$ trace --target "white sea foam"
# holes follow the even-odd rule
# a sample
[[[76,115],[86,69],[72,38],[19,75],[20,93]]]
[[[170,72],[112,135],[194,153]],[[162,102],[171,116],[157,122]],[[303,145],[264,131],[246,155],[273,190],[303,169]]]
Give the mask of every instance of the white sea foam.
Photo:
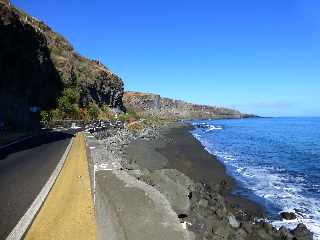
[[[224,129],[220,126],[216,126],[212,125],[208,127],[210,128],[207,130],[207,132],[217,130],[222,130]]]
[[[208,132],[216,130],[223,130],[223,127],[221,126],[216,125],[208,124],[204,122],[200,123],[195,123],[192,125],[197,126],[202,126],[199,128],[204,128],[206,132]]]
[[[273,167],[259,166],[248,166],[245,161],[239,161],[236,157],[229,153],[216,151],[212,149],[209,142],[199,134],[193,135],[204,145],[206,150],[212,154],[216,155],[236,176],[235,177],[243,184],[245,188],[250,189],[256,195],[273,204],[282,211],[295,212],[298,218],[290,221],[284,220],[283,221],[270,219],[270,222],[276,227],[285,226],[291,229],[295,228],[300,223],[304,223],[314,234],[314,240],[320,240],[320,202],[316,199],[302,195],[303,190],[306,183],[304,177],[294,177],[289,175],[282,169],[274,169]]]
[[[242,181],[247,188],[252,190],[256,195],[265,199],[273,203],[283,211],[294,212],[298,212],[296,221],[271,221],[275,226],[280,227],[281,225],[285,225],[290,228],[296,227],[298,223],[303,223],[316,234],[314,239],[320,239],[320,204],[316,199],[308,198],[302,195],[302,187],[298,184],[290,179],[290,176],[281,175],[273,172],[273,173],[268,169],[256,167],[246,167],[240,166],[239,162],[235,161],[230,162],[230,158],[225,158],[225,162],[234,166],[239,174],[243,178]],[[296,182],[303,182],[303,178]]]

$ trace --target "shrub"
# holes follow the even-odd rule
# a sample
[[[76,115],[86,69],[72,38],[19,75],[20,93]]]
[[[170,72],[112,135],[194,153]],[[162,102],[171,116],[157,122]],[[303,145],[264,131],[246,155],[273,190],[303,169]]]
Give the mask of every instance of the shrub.
[[[80,119],[87,121],[90,120],[89,113],[88,115],[88,110],[85,108],[80,108],[79,115]]]
[[[41,111],[40,114],[41,121],[45,123],[46,125],[50,120],[50,116],[49,112],[45,111]]]
[[[100,109],[101,110],[100,112],[99,119],[106,120],[115,120],[115,115],[110,108],[106,105],[102,105]]]
[[[133,123],[129,123],[127,126],[127,129],[134,132],[139,132],[143,130],[146,126],[141,122],[131,122]]]
[[[62,112],[58,109],[54,109],[52,110],[51,110],[49,114],[50,114],[51,121],[52,120],[59,120],[63,118],[64,116]]]
[[[78,104],[80,99],[80,90],[77,88],[67,88],[63,91],[63,95],[58,99],[58,110],[65,114],[64,115],[63,117],[79,118],[80,112]]]
[[[88,113],[91,120],[95,120],[98,119],[100,112],[100,110],[97,104],[95,103],[90,103],[88,107]]]

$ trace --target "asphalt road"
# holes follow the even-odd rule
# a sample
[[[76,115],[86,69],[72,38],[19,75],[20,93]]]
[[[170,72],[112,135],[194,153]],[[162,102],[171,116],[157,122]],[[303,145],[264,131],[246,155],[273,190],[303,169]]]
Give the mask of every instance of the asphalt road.
[[[71,131],[67,132],[53,132],[45,133],[22,142],[8,147],[4,149],[0,149],[0,240],[5,239],[16,225],[20,219],[25,213],[45,184],[65,151],[73,135]]]

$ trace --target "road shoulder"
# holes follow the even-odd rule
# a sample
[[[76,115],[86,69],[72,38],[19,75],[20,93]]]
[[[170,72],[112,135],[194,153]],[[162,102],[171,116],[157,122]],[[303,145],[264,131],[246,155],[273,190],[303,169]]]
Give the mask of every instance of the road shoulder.
[[[48,196],[40,211],[26,235],[26,240],[37,239],[62,239],[84,239],[88,240],[92,239],[96,239],[96,227],[93,203],[91,193],[90,181],[88,169],[88,164],[86,156],[86,148],[84,138],[82,134],[78,134],[75,139],[65,164],[56,182]]]

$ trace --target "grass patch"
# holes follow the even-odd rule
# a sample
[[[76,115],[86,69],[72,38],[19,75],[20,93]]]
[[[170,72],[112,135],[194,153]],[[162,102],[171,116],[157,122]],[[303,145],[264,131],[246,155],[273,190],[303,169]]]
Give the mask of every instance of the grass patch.
[[[140,120],[140,115],[137,113],[132,109],[128,108],[126,113],[124,114],[122,114],[117,118],[121,121],[125,123],[130,123],[135,122],[139,120]]]

